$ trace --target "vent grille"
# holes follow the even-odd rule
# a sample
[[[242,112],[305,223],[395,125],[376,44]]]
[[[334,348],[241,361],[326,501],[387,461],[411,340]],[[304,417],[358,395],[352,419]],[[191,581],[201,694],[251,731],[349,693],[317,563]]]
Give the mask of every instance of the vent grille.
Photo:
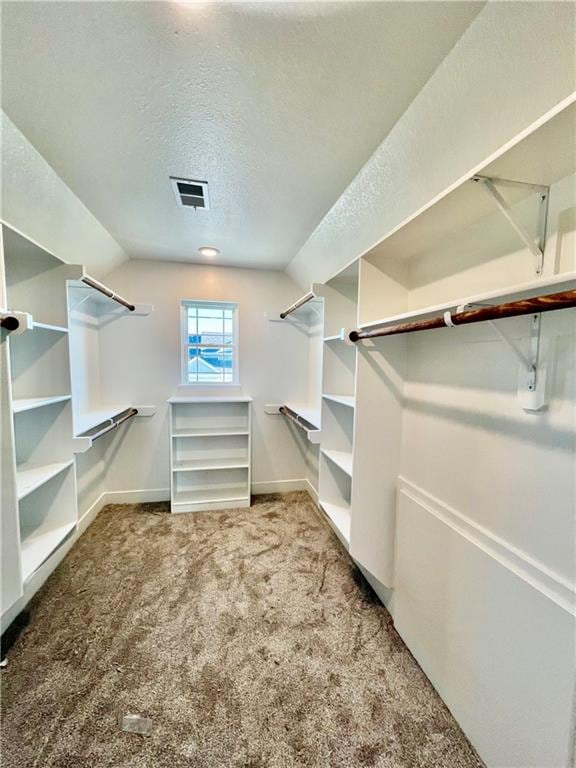
[[[195,209],[209,209],[208,182],[174,177],[170,177],[170,181],[179,207],[191,207]]]

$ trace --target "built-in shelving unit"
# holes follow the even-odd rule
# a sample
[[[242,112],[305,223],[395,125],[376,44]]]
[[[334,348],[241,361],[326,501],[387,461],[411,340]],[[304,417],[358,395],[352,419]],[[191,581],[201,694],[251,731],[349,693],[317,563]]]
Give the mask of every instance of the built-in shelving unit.
[[[171,478],[171,512],[186,512],[250,506],[251,468],[251,397],[195,397],[188,398],[176,397],[170,399],[170,456]]]
[[[72,410],[67,318],[66,281],[80,275],[81,269],[65,263],[7,225],[2,225],[4,290],[6,305],[16,312],[26,313],[30,320],[22,333],[14,334],[3,342],[8,346],[10,378],[7,390],[12,422],[10,430],[3,426],[2,441],[11,444],[14,484],[14,510],[18,518],[12,539],[2,544],[17,551],[20,562],[19,578],[22,586],[12,597],[31,596],[30,581],[40,567],[53,555],[76,528],[77,520],[76,480],[72,444]],[[13,599],[3,594],[3,615],[12,607]],[[11,514],[7,507],[2,514]]]
[[[345,546],[349,547],[352,509],[353,444],[356,363],[356,348],[345,341],[345,328],[353,328],[357,321],[358,275],[358,264],[353,264],[326,283],[322,292],[324,299],[324,335],[322,375],[322,422],[321,449],[319,465],[319,502],[333,528]]]

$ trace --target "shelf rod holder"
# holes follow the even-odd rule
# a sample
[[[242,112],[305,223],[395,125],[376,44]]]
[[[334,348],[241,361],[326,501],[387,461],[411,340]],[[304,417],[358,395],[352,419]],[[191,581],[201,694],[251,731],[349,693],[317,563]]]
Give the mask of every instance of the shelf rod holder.
[[[280,313],[280,318],[284,319],[300,307],[315,298],[315,294],[313,292],[309,292],[302,297],[297,301],[285,310]]]
[[[132,312],[135,310],[135,306],[122,297],[111,290],[101,283],[88,276],[83,276],[81,279],[83,283],[106,296],[116,302],[122,305]]]
[[[541,276],[543,269],[544,249],[546,230],[547,210],[549,194],[549,188],[547,187],[491,178],[477,175],[473,177],[472,181],[480,183],[482,187],[495,203],[498,209],[525,245],[536,259],[536,274]],[[496,187],[497,183],[506,184],[512,186],[521,186],[530,188],[539,192],[541,204],[541,212],[539,224],[539,244],[535,243],[533,238],[524,226],[514,215],[509,205]]]
[[[12,315],[8,315],[0,319],[0,327],[9,332],[15,331],[20,327],[20,322],[18,318]]]

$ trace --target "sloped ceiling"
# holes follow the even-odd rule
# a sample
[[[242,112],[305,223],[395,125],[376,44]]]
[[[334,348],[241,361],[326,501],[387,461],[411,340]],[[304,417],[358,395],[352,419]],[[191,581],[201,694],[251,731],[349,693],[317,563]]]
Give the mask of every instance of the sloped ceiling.
[[[2,68],[3,106],[9,117],[131,257],[202,262],[198,247],[212,244],[222,251],[215,263],[283,269],[378,146],[482,7],[478,2],[175,3],[170,2],[2,2]],[[212,209],[200,212],[177,207],[169,182],[170,175],[208,180]]]

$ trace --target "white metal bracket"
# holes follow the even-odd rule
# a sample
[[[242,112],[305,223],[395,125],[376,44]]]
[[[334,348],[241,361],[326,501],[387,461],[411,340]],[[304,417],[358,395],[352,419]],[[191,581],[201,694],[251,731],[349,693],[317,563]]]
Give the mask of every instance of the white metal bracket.
[[[547,405],[546,388],[547,373],[551,357],[552,349],[551,340],[541,341],[541,332],[542,314],[533,314],[531,319],[528,356],[524,354],[511,339],[510,340],[497,324],[497,321],[489,320],[488,323],[507,346],[517,359],[521,366],[518,381],[518,397],[523,409],[528,412],[536,412],[541,410]],[[458,313],[477,306],[487,306],[486,303],[472,303],[458,306],[456,312]]]
[[[553,340],[549,338],[545,340],[541,339],[542,314],[533,314],[531,320],[529,346],[529,360],[532,366],[532,371],[519,371],[518,394],[524,410],[530,412],[540,411],[547,406],[547,376],[550,366],[553,349]]]
[[[473,183],[480,183],[482,187],[495,203],[499,210],[535,258],[536,264],[535,274],[540,276],[543,271],[544,250],[546,234],[546,228],[549,194],[549,187],[547,186],[477,175],[472,178]],[[519,187],[528,189],[537,193],[540,198],[540,202],[536,241],[521,222],[515,216],[511,208],[498,189],[496,185]]]

